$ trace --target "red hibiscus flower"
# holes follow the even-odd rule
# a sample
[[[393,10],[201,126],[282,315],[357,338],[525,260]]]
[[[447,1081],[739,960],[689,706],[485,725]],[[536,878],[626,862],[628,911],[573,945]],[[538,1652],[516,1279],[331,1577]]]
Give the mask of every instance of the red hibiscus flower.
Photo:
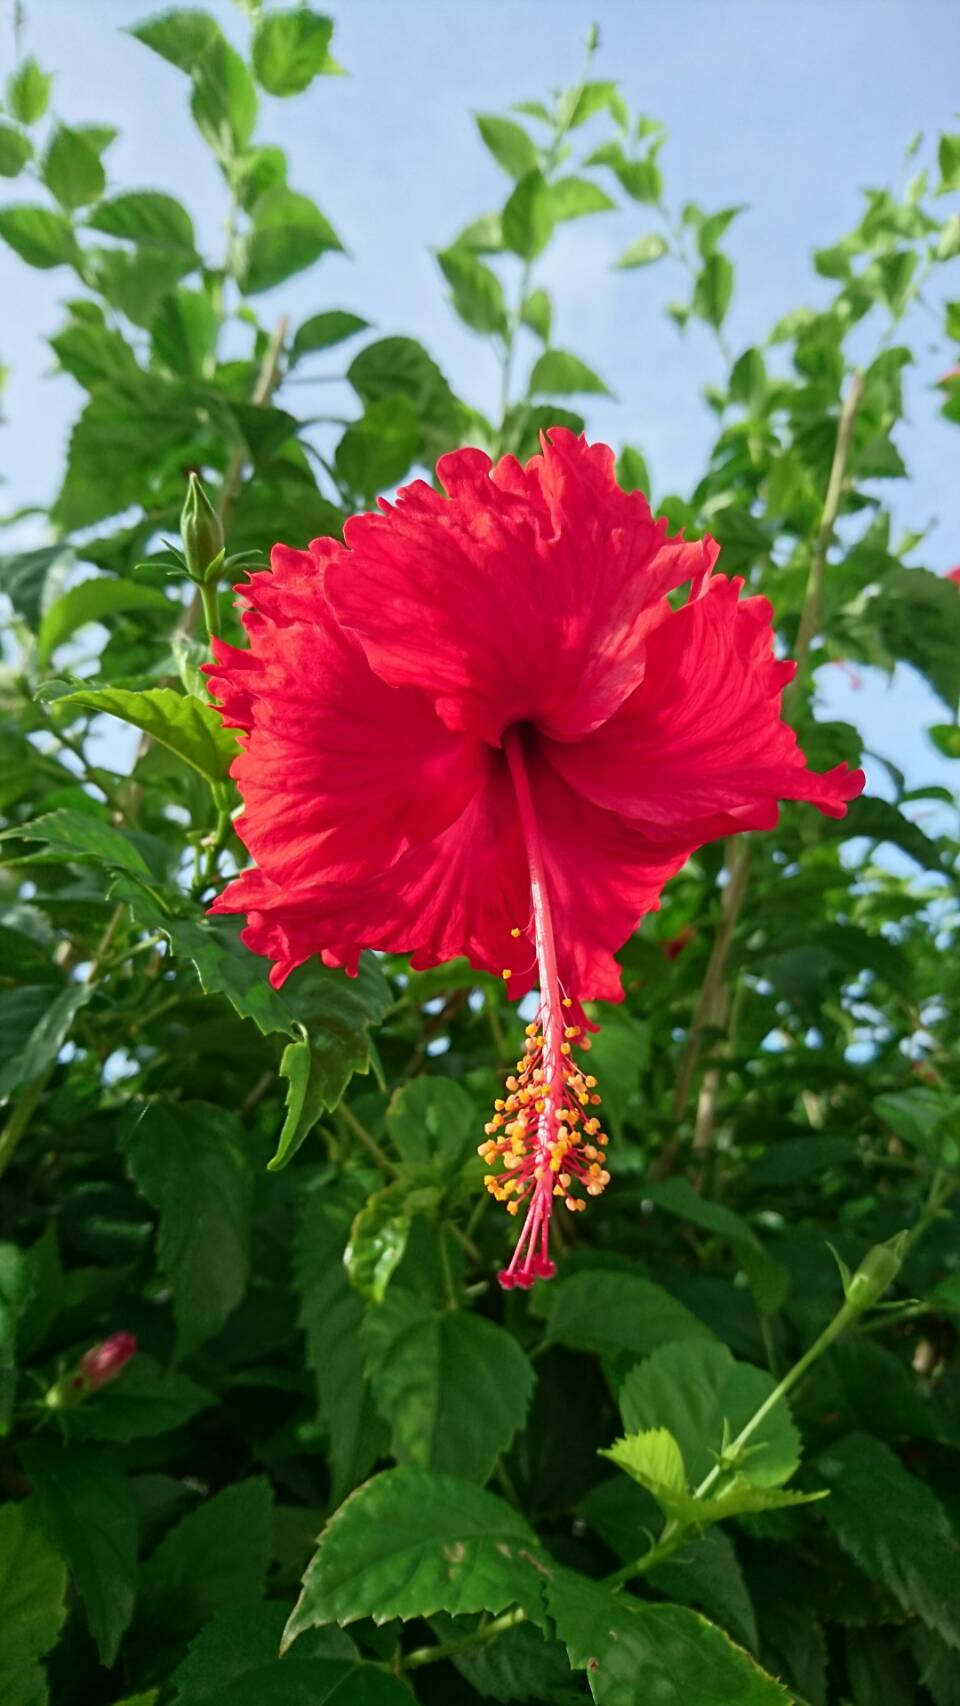
[[[957,566],[947,571],[945,577],[946,578],[960,587],[960,565]]]
[[[236,827],[257,864],[228,885],[212,910],[246,913],[245,943],[274,960],[273,983],[313,955],[354,972],[362,948],[407,952],[418,969],[458,956],[506,978],[517,997],[538,986],[540,1005],[521,1058],[487,1129],[488,1189],[523,1221],[517,1249],[500,1281],[524,1286],[553,1273],[547,1234],[555,1197],[577,1211],[608,1182],[595,1084],[572,1055],[586,1045],[581,1002],[622,998],[616,952],[692,852],[710,839],[775,825],[779,799],[802,799],[837,817],[864,784],[843,765],[823,776],[810,772],[778,705],[794,666],[774,659],[770,604],[741,596],[742,581],[712,575],[718,546],[669,537],[641,494],[617,487],[612,451],[556,428],[526,465],[467,449],[442,457],[437,472],[447,496],[419,480],[345,527],[346,544],[319,538],[304,553],[276,546],[271,568],[239,587],[248,650],[215,641],[209,680],[227,724],[245,730],[244,749],[232,768],[246,805]],[[686,584],[689,596],[677,609],[666,596]]]

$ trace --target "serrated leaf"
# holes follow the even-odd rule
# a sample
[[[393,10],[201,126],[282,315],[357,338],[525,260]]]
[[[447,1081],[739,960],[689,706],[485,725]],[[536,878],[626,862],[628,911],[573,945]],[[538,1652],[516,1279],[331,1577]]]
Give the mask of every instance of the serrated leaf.
[[[411,1698],[403,1683],[371,1665],[359,1663],[355,1644],[339,1630],[317,1631],[302,1642],[296,1653],[280,1660],[277,1654],[286,1613],[283,1605],[271,1600],[266,1604],[222,1610],[198,1635],[173,1676],[177,1686],[177,1706],[319,1706],[334,1700],[356,1706],[407,1706]]]
[[[695,1340],[699,1343],[714,1341],[709,1329],[662,1288],[634,1274],[599,1270],[578,1273],[558,1280],[546,1291],[543,1304],[548,1339],[574,1348],[605,1354],[626,1351],[642,1357],[671,1340]]]
[[[389,1185],[374,1193],[356,1216],[350,1229],[350,1239],[344,1254],[344,1264],[352,1284],[367,1302],[381,1303],[391,1279],[405,1252],[413,1219],[420,1214],[432,1216],[438,1208],[441,1192],[426,1169],[410,1169]]]
[[[120,688],[107,687],[76,690],[56,700],[57,708],[76,706],[117,717],[141,730],[182,758],[211,783],[227,779],[231,764],[239,750],[235,734],[226,728],[214,706],[181,694],[170,688],[152,688],[137,692]]]
[[[105,188],[106,178],[98,151],[87,136],[61,124],[54,132],[47,149],[42,165],[43,180],[61,206],[69,210],[86,205],[97,200]]]
[[[134,1634],[167,1657],[170,1645],[188,1636],[223,1607],[257,1601],[263,1593],[271,1548],[272,1491],[266,1478],[258,1477],[233,1483],[190,1512],[169,1531],[143,1567],[141,1592]]]
[[[494,272],[477,258],[476,254],[466,248],[453,247],[438,253],[437,260],[451,289],[454,308],[461,319],[472,329],[485,334],[506,335],[507,315],[502,285]]]
[[[478,114],[476,118],[477,127],[486,146],[501,167],[517,181],[538,168],[539,152],[535,144],[522,127],[514,121],[496,115]]]
[[[80,1010],[91,998],[94,989],[88,983],[74,983],[56,993],[50,985],[43,985],[34,990],[28,985],[0,992],[0,1024],[3,1028],[3,1041],[0,1045],[0,1097],[9,1096],[18,1086],[36,1083],[53,1066]]]
[[[172,196],[155,190],[123,192],[102,202],[87,220],[89,228],[143,247],[178,250],[191,257],[195,253],[196,243],[193,222],[186,208]]]
[[[471,1483],[420,1469],[402,1467],[381,1473],[356,1491],[328,1522],[304,1579],[302,1594],[288,1622],[284,1639],[287,1646],[310,1628],[337,1622],[344,1625],[369,1616],[379,1625],[392,1619],[430,1616],[441,1610],[457,1616],[485,1610],[495,1615],[515,1603],[536,1611],[541,1580],[548,1567],[535,1537],[522,1516],[498,1498]]]
[[[342,1194],[323,1187],[304,1198],[298,1222],[294,1254],[295,1283],[301,1301],[297,1318],[306,1335],[307,1363],[315,1377],[319,1413],[328,1430],[333,1502],[340,1502],[370,1470],[386,1446],[386,1431],[379,1420],[365,1375],[360,1330],[365,1310],[343,1267],[343,1254],[351,1219],[350,1207],[339,1198]]]
[[[56,1643],[66,1612],[64,1601],[67,1587],[66,1567],[45,1531],[36,1498],[6,1502],[0,1509],[0,1621],[5,1636],[0,1654],[0,1689],[4,1701],[13,1701],[15,1706],[40,1706],[46,1699],[46,1681],[38,1663]]]
[[[300,325],[295,333],[290,353],[290,365],[292,366],[309,354],[332,347],[369,328],[369,322],[354,313],[342,310],[329,310],[310,317]]]
[[[541,172],[534,168],[520,179],[504,207],[502,215],[503,240],[507,248],[524,259],[531,260],[540,254],[547,245],[553,232],[556,220],[551,190]]]
[[[894,1453],[879,1440],[863,1433],[851,1434],[821,1453],[815,1468],[832,1492],[823,1510],[829,1525],[842,1547],[871,1578],[884,1586],[906,1612],[918,1615],[953,1648],[960,1648],[960,1552],[944,1509],[928,1486],[904,1467]]]
[[[522,1350],[503,1328],[476,1315],[446,1310],[437,1314],[411,1292],[394,1290],[380,1305],[368,1311],[363,1330],[368,1376],[380,1413],[391,1428],[391,1453],[398,1463],[447,1472],[484,1483],[524,1421],[533,1386],[533,1370]]]
[[[29,1440],[20,1450],[25,1471],[32,1483],[42,1519],[68,1565],[85,1607],[87,1621],[104,1665],[112,1665],[133,1613],[137,1579],[137,1511],[132,1489],[122,1469],[99,1451]]]
[[[342,250],[343,245],[327,218],[310,198],[281,185],[268,190],[257,200],[251,211],[252,226],[243,239],[239,270],[239,280],[244,293],[251,295],[270,289],[311,265],[325,252]]]
[[[175,8],[130,27],[129,33],[146,46],[180,70],[190,72],[209,47],[222,37],[219,27],[210,15],[197,8]]]
[[[222,163],[229,165],[248,144],[256,124],[258,100],[253,79],[243,59],[217,31],[192,67],[191,111],[198,129]]]
[[[37,655],[40,668],[46,667],[55,649],[86,623],[103,621],[106,617],[138,610],[148,610],[174,617],[178,608],[156,588],[105,578],[86,580],[71,588],[52,604],[44,615],[39,631]]]
[[[666,1427],[652,1427],[617,1441],[613,1447],[600,1453],[626,1472],[641,1485],[659,1496],[661,1490],[684,1493],[687,1489],[688,1481],[682,1453],[678,1442]]]
[[[438,1161],[446,1171],[453,1171],[475,1151],[479,1116],[475,1104],[462,1088],[452,1080],[423,1076],[412,1080],[394,1093],[386,1113],[387,1129],[394,1145],[404,1161],[417,1164]]]
[[[288,1082],[285,1120],[269,1170],[276,1171],[287,1165],[323,1113],[337,1107],[352,1076],[370,1070],[370,1025],[383,1018],[391,1003],[391,993],[374,957],[364,955],[357,979],[346,979],[341,972],[311,967],[309,1027],[301,1026],[303,1034],[285,1048],[279,1071]]]
[[[531,373],[528,389],[531,395],[565,396],[586,393],[610,395],[608,388],[599,376],[578,357],[568,352],[553,349],[545,351],[537,360]]]
[[[156,1259],[172,1290],[180,1355],[187,1354],[218,1332],[245,1292],[249,1269],[249,1219],[252,1189],[249,1168],[241,1146],[241,1132],[227,1111],[202,1103],[157,1103],[135,1106],[123,1137],[124,1153],[132,1179],[159,1216]]]
[[[65,1417],[65,1424],[72,1439],[82,1442],[95,1441],[118,1443],[160,1435],[183,1426],[201,1412],[217,1403],[215,1396],[178,1370],[165,1368],[151,1356],[140,1350],[118,1377],[101,1390],[91,1393]]]
[[[28,265],[42,270],[73,263],[77,256],[78,250],[71,223],[65,215],[42,207],[22,205],[0,209],[0,237]]]
[[[10,178],[16,177],[33,154],[33,147],[28,137],[24,136],[22,132],[7,124],[0,124],[0,176]]]
[[[417,455],[421,442],[420,426],[412,403],[403,394],[384,398],[368,406],[363,416],[348,427],[337,445],[334,458],[337,471],[346,486],[368,500],[397,483],[406,474]]]
[[[116,829],[90,813],[62,807],[14,829],[0,832],[0,841],[15,837],[20,840],[44,842],[53,854],[60,855],[69,860],[92,860],[116,869],[127,871],[140,878],[150,879],[151,871],[140,850],[126,832]]]
[[[617,1594],[571,1571],[556,1569],[546,1587],[547,1605],[574,1669],[585,1671],[596,1706],[638,1706],[637,1681],[642,1676],[644,1697],[663,1706],[789,1706],[789,1693],[745,1652],[706,1619],[685,1608],[672,1605],[650,1605]]]
[[[238,937],[241,925],[232,919],[205,920],[166,916],[154,900],[132,884],[114,889],[130,906],[136,921],[145,929],[163,931],[176,955],[193,961],[204,992],[224,995],[241,1017],[251,1019],[265,1036],[276,1031],[293,1037],[297,1030],[297,1017],[283,996],[272,988],[267,979],[267,963],[247,950]]]
[[[21,123],[29,126],[37,122],[47,110],[52,82],[52,76],[43,72],[33,58],[27,58],[15,69],[8,80],[6,88],[6,100],[13,117]]]
[[[304,92],[316,76],[331,70],[329,46],[333,30],[332,20],[307,7],[294,10],[273,11],[260,17],[255,30],[252,47],[252,63],[258,82],[269,93],[278,97],[288,97]]]

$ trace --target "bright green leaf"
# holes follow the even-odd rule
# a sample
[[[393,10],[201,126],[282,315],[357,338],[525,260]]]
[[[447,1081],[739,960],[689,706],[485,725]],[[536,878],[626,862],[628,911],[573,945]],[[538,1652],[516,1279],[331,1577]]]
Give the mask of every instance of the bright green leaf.
[[[340,239],[327,219],[312,200],[283,186],[277,186],[262,195],[251,210],[252,227],[243,240],[239,272],[241,287],[247,295],[270,289],[311,265],[325,252],[342,250]]]
[[[121,581],[101,578],[87,580],[70,589],[52,604],[43,617],[38,638],[38,662],[41,668],[46,666],[57,647],[88,622],[101,622],[112,615],[145,609],[173,618],[177,607],[158,589]]]
[[[520,179],[504,207],[502,217],[503,242],[511,251],[526,260],[532,260],[542,252],[552,236],[556,218],[550,187],[539,170],[533,169]]]
[[[42,118],[47,110],[52,82],[52,76],[42,72],[35,59],[27,58],[13,71],[6,85],[6,100],[12,114],[17,121],[25,125],[32,125]]]
[[[40,269],[50,269],[63,264],[72,264],[77,256],[78,250],[71,223],[65,215],[42,207],[21,205],[0,209],[0,236],[27,265]]]
[[[68,210],[86,205],[97,200],[105,188],[106,177],[98,152],[89,139],[80,133],[65,126],[56,129],[48,146],[42,165],[43,180],[61,206]]]
[[[306,6],[295,10],[270,11],[259,18],[253,38],[252,59],[255,74],[260,85],[273,96],[288,97],[304,92],[316,76],[330,69],[329,46],[333,30],[332,21]]]
[[[224,780],[238,751],[235,735],[224,727],[215,707],[169,688],[153,688],[138,692],[119,688],[106,687],[76,690],[56,700],[57,709],[76,706],[117,717],[139,729],[186,761],[211,783]]]
[[[519,180],[537,169],[539,162],[539,150],[523,128],[514,121],[494,115],[478,114],[476,118],[477,127],[485,144],[498,163],[514,179]]]
[[[561,350],[547,350],[537,360],[530,375],[529,390],[531,395],[563,396],[584,393],[610,395],[608,388],[602,379],[577,356]]]
[[[668,251],[667,241],[659,233],[650,233],[637,239],[624,250],[615,264],[619,269],[628,270],[649,265],[663,257]]]
[[[0,176],[11,178],[18,176],[23,167],[33,154],[33,147],[28,137],[24,136],[22,132],[9,125],[0,123]]]
[[[311,317],[298,328],[291,347],[290,358],[291,366],[309,354],[332,347],[369,328],[369,323],[358,315],[342,310],[328,310]]]

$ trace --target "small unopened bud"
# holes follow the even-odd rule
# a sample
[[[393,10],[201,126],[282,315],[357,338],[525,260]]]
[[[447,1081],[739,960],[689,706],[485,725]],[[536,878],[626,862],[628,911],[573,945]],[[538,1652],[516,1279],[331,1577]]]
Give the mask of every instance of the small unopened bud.
[[[196,474],[191,471],[187,495],[181,515],[181,535],[187,571],[191,579],[202,585],[218,576],[224,558],[224,541],[221,521]]]
[[[45,1395],[45,1404],[53,1409],[67,1408],[114,1381],[137,1351],[137,1339],[129,1332],[119,1332],[89,1349],[70,1372],[62,1377]]]
[[[907,1233],[901,1231],[889,1240],[875,1246],[868,1251],[857,1269],[847,1280],[844,1287],[847,1303],[859,1309],[863,1310],[874,1307],[896,1278],[902,1264]]]

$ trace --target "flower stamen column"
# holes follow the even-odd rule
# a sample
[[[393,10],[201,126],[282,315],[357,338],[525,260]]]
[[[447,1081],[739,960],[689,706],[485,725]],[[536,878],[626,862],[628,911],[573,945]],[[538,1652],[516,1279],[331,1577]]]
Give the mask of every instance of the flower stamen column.
[[[580,1026],[566,1023],[572,1003],[560,983],[543,846],[528,777],[521,731],[511,728],[502,740],[515,792],[528,864],[540,1003],[536,1021],[528,1026],[523,1058],[517,1064],[517,1076],[507,1078],[507,1098],[498,1101],[480,1152],[489,1163],[500,1160],[504,1171],[486,1176],[487,1189],[516,1216],[525,1205],[526,1215],[511,1262],[498,1276],[503,1287],[529,1287],[538,1278],[552,1278],[556,1270],[549,1254],[549,1233],[554,1197],[563,1197],[571,1212],[585,1208],[585,1197],[574,1190],[575,1182],[589,1195],[599,1195],[610,1179],[603,1165],[606,1134],[600,1131],[600,1120],[586,1111],[600,1102],[594,1078],[585,1075],[572,1057],[573,1041],[588,1049]]]

